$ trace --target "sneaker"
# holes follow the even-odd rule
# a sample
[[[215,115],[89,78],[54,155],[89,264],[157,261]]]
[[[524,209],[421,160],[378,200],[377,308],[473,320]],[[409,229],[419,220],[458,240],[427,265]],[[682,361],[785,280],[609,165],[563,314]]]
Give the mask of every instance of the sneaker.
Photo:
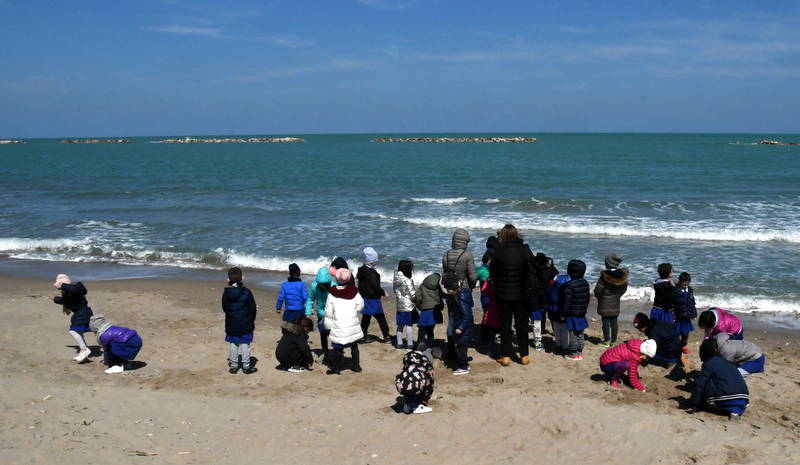
[[[408,414],[412,414],[410,406],[406,403],[404,403],[403,406],[403,413]]]
[[[539,343],[535,344],[534,349],[536,351],[542,351],[544,349],[543,345],[544,344]]]
[[[229,373],[232,374],[237,374],[239,370],[239,369],[238,365],[237,367],[230,367],[229,369]]]
[[[687,346],[682,346],[682,353],[687,355],[689,354],[689,350]]]
[[[105,373],[110,374],[114,374],[121,373],[125,370],[124,369],[121,365],[115,365],[105,370]]]
[[[583,356],[579,354],[575,354],[577,355],[564,355],[564,358],[568,360],[576,361],[580,361],[583,360]]]
[[[339,369],[331,368],[332,369],[328,369],[326,372],[327,375],[338,375],[340,374],[340,370]]]
[[[609,382],[609,386],[613,389],[619,389],[620,387],[620,382],[617,380],[613,380]]]
[[[248,375],[254,373],[258,371],[258,370],[256,367],[252,366],[251,367],[242,369],[243,373]],[[291,369],[290,370],[291,372]]]
[[[428,413],[432,412],[432,408],[429,407],[424,405],[425,404],[421,404],[411,413],[416,414],[421,414]]]
[[[352,367],[352,371],[358,373],[362,372],[362,367],[361,369],[360,365],[359,365]]]
[[[598,344],[598,345],[602,346],[600,347],[608,348],[612,347],[612,345],[610,341],[603,341]]]
[[[304,367],[300,366],[293,366],[287,369],[288,372],[297,373],[299,373],[307,371]]]
[[[358,339],[358,344],[369,344],[375,342],[375,339],[366,336],[359,340]]]
[[[468,368],[464,369],[462,368],[458,368],[460,369],[456,369],[453,371],[453,375],[464,375],[469,373],[470,371],[470,369]]]
[[[414,349],[414,348],[413,344],[409,344],[407,345],[406,346],[406,351],[413,351]]]
[[[510,363],[510,357],[501,357],[495,360],[502,365],[501,366],[507,367]]]
[[[72,359],[78,363],[80,363],[84,361],[88,358],[91,353],[91,349],[85,348],[87,349],[80,350],[79,353]]]
[[[389,335],[385,336],[381,339],[378,339],[379,342],[386,344],[392,344],[392,343],[394,340],[395,339],[391,336],[387,336]]]

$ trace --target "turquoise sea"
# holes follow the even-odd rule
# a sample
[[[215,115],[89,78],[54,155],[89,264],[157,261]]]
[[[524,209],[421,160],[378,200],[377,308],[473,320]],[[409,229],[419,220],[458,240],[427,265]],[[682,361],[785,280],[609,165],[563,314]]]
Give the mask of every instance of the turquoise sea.
[[[369,244],[381,254],[381,273],[388,282],[399,258],[410,258],[415,263],[417,279],[438,268],[454,228],[465,227],[473,237],[472,251],[480,258],[487,237],[508,221],[518,226],[533,249],[553,256],[560,270],[574,257],[588,263],[587,280],[596,281],[606,253],[618,253],[631,271],[632,286],[626,299],[648,299],[657,264],[668,260],[679,271],[691,272],[699,306],[715,305],[739,311],[778,313],[796,318],[800,313],[800,146],[749,145],[761,139],[800,140],[797,135],[573,134],[492,134],[535,136],[539,142],[519,144],[459,143],[377,143],[370,140],[383,135],[301,135],[306,142],[283,144],[158,144],[160,137],[131,139],[129,144],[68,145],[54,139],[27,140],[27,144],[0,146],[0,249],[7,272],[25,261],[111,262],[137,267],[222,269],[232,265],[283,272],[294,261],[309,275],[340,254],[354,266],[361,262],[361,250]]]

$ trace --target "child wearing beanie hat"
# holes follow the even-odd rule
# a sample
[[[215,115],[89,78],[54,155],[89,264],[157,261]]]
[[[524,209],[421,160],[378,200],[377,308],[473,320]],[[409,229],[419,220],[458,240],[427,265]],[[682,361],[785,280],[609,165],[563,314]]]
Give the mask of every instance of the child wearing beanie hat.
[[[657,345],[655,341],[651,339],[643,341],[640,339],[633,339],[606,350],[599,359],[601,371],[607,375],[609,379],[609,383],[612,388],[619,388],[622,376],[627,372],[629,381],[632,387],[642,392],[646,392],[645,386],[640,382],[638,374],[638,367],[642,361],[647,360],[655,355],[657,349]]]
[[[364,343],[373,342],[368,337],[368,329],[373,315],[378,322],[383,337],[379,341],[385,343],[391,343],[392,339],[389,330],[389,328],[380,299],[386,295],[385,291],[380,287],[381,279],[380,275],[376,269],[379,257],[377,252],[371,247],[367,247],[363,249],[365,260],[365,264],[358,268],[356,277],[357,279],[359,293],[364,301],[364,308],[361,323],[362,331],[364,334]]]
[[[62,306],[63,314],[70,315],[70,326],[68,331],[78,345],[78,353],[73,357],[73,361],[81,363],[87,359],[91,353],[91,351],[86,344],[83,334],[90,331],[89,325],[90,319],[93,314],[85,296],[88,292],[84,285],[80,282],[72,284],[70,278],[65,274],[58,274],[53,286],[62,292],[60,296],[49,296],[54,303]]]
[[[623,259],[615,254],[610,254],[605,257],[605,268],[602,272],[594,288],[594,294],[597,300],[597,312],[601,317],[602,321],[603,341],[599,344],[604,347],[610,347],[616,343],[618,332],[618,317],[620,313],[620,300],[627,290],[628,286],[628,270],[619,267]]]
[[[308,297],[308,292],[303,282],[300,277],[301,272],[299,266],[295,263],[289,264],[289,276],[286,282],[282,284],[276,304],[276,310],[279,314],[285,303],[285,309],[282,316],[282,321],[290,321],[295,323],[305,316],[305,304]]]

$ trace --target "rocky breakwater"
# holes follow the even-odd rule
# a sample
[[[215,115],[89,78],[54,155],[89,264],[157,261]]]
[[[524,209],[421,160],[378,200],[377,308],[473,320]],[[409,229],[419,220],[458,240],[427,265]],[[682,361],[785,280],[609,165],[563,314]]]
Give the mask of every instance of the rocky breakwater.
[[[799,144],[796,142],[783,142],[775,140],[762,140],[758,142],[758,145],[794,145],[792,146],[797,145]]]
[[[23,140],[0,140],[0,145],[20,144],[24,144],[26,142]]]
[[[116,144],[129,143],[129,140],[125,139],[69,139],[65,140],[62,140],[61,143],[68,144],[96,144],[105,143]]]
[[[445,137],[425,137],[399,138],[385,137],[373,139],[373,142],[380,142],[384,143],[389,142],[418,143],[527,143],[536,142],[538,139],[531,137]]]
[[[250,138],[246,139],[242,138],[198,138],[184,137],[186,138],[172,139],[164,139],[158,142],[163,143],[284,143],[305,142],[302,138],[291,137],[271,138]]]

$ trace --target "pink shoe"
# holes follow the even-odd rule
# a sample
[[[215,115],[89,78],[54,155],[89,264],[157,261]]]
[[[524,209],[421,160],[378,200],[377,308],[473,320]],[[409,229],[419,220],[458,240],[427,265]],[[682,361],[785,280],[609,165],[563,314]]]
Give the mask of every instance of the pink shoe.
[[[618,389],[620,388],[620,384],[618,380],[612,380],[609,384],[612,389]]]

